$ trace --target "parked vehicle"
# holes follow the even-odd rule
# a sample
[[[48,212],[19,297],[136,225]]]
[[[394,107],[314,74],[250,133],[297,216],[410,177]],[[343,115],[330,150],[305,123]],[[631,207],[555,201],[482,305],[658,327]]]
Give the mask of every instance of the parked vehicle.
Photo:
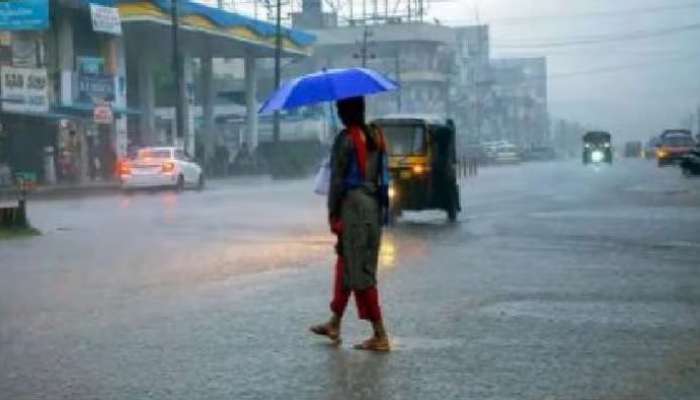
[[[119,175],[123,189],[127,190],[141,188],[170,187],[179,191],[188,188],[203,189],[205,180],[201,167],[187,156],[183,150],[172,147],[147,147],[139,150],[134,159],[122,162],[119,168]]]
[[[641,141],[630,141],[625,143],[624,156],[627,158],[637,158],[642,157],[642,145]]]
[[[680,163],[680,167],[684,176],[696,176],[700,175],[700,144],[698,144],[681,159]]]
[[[400,216],[403,210],[416,210],[439,209],[446,211],[449,221],[455,221],[461,208],[456,173],[455,129],[447,120],[432,117],[415,115],[397,115],[379,119],[372,122],[383,129],[388,145],[389,167],[392,178],[392,185],[390,189],[390,201],[392,218]]]
[[[691,132],[687,130],[679,129],[665,130],[660,137],[660,145],[657,149],[656,154],[657,163],[659,167],[675,164],[679,163],[684,156],[689,153],[695,144]]]

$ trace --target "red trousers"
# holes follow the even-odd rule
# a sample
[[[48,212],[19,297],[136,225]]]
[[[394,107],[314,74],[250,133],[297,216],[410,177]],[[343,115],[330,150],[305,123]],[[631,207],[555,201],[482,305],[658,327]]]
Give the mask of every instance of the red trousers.
[[[380,321],[382,317],[379,302],[379,295],[376,286],[361,290],[345,290],[343,283],[344,258],[339,256],[337,260],[334,283],[334,296],[330,305],[331,311],[339,317],[342,317],[349,301],[350,295],[354,292],[359,319],[369,320],[373,322]]]

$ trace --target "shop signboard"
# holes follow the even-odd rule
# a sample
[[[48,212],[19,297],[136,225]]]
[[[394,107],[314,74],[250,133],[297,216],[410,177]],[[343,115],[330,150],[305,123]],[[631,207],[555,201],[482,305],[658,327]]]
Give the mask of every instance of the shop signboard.
[[[114,79],[111,75],[97,74],[78,74],[78,85],[79,99],[84,102],[101,100],[106,101],[114,101],[115,91]]]
[[[90,8],[93,30],[97,32],[107,33],[115,35],[120,35],[122,34],[120,17],[118,9],[114,7],[103,6],[96,4],[90,4]]]
[[[49,28],[49,0],[0,0],[0,31],[19,30],[43,30]]]
[[[114,119],[113,112],[109,104],[106,103],[102,103],[95,106],[93,114],[94,122],[97,124],[108,124],[106,125],[112,124]]]
[[[84,74],[98,74],[103,73],[105,61],[102,57],[95,57],[79,56],[75,59],[77,60],[78,72]]]
[[[4,111],[25,112],[33,112],[37,113],[49,111],[49,97],[48,78],[46,69],[36,68],[20,68],[4,66],[0,68],[0,95],[2,99],[2,108]]]

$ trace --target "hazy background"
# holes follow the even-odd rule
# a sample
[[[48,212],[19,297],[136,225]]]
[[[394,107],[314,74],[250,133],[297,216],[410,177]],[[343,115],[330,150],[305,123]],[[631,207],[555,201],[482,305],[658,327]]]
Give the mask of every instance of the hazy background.
[[[475,1],[460,0],[452,2],[432,3],[430,14],[447,24],[467,24],[476,22],[477,8],[480,22],[491,24],[491,37],[494,56],[514,56],[547,55],[549,70],[549,107],[551,116],[572,119],[598,128],[611,130],[620,138],[646,138],[668,127],[676,126],[700,105],[700,1],[664,0],[490,0]],[[574,44],[589,39],[597,43]]]
[[[427,21],[451,25],[467,25],[479,22],[490,24],[493,57],[548,56],[549,111],[552,118],[563,118],[577,121],[594,128],[611,130],[617,139],[647,138],[669,127],[679,127],[700,105],[700,1],[676,0],[427,0]],[[252,0],[222,0],[234,11],[254,16]],[[286,7],[300,7],[302,0],[282,0]],[[257,17],[266,18],[267,14],[263,6],[258,5]],[[362,0],[341,0],[343,4],[354,1],[356,10],[360,9]],[[325,8],[337,0],[323,0]],[[389,4],[400,4],[406,0],[389,0]],[[215,6],[216,0],[201,0]],[[697,129],[697,115],[693,120]]]

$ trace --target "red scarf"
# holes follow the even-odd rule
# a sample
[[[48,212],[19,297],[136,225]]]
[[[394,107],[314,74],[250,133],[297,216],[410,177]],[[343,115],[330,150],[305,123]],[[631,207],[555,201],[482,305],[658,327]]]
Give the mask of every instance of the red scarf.
[[[352,126],[348,128],[348,132],[352,141],[354,145],[357,161],[360,172],[363,179],[366,177],[367,151],[366,140],[364,133],[361,127],[357,126]]]
[[[348,132],[354,145],[359,169],[363,179],[366,177],[367,151],[366,138],[362,128],[359,126],[349,126]],[[379,141],[378,146],[379,151],[385,151],[385,146],[384,137],[380,130],[378,137]]]

